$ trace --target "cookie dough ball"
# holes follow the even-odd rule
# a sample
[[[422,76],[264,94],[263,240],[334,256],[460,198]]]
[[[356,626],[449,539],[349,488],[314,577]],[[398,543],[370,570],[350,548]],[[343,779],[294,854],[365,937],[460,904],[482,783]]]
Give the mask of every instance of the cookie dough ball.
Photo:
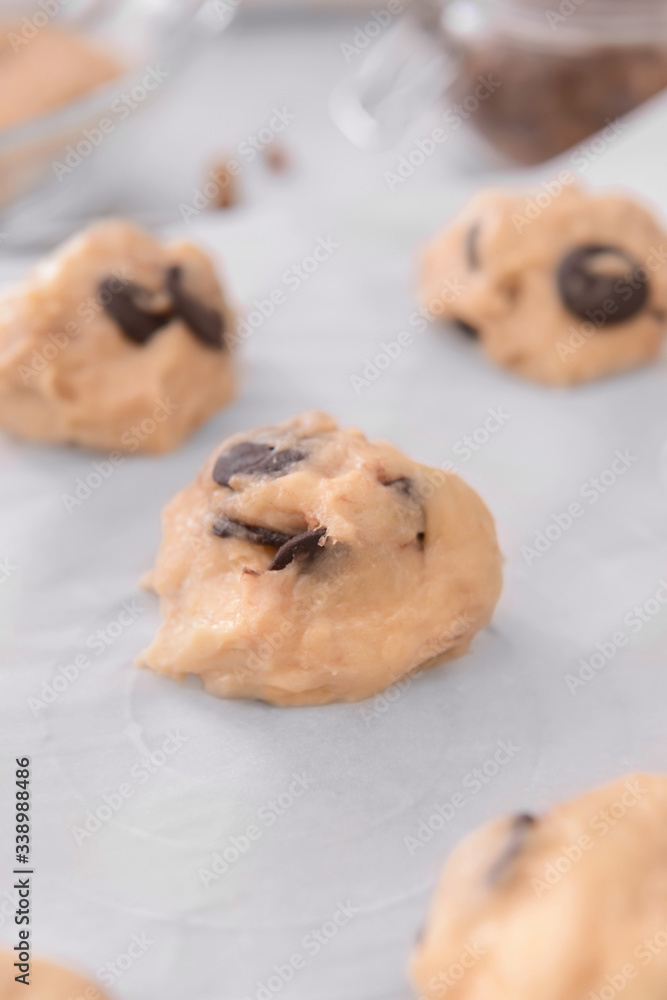
[[[531,198],[497,190],[487,190],[474,197],[450,226],[426,247],[420,266],[419,293],[422,304],[433,316],[457,321],[463,333],[476,338],[493,361],[529,379],[552,385],[572,384],[616,373],[649,362],[660,352],[666,330],[667,290],[667,255],[663,247],[665,233],[646,210],[627,197],[616,194],[590,194],[570,184],[553,198],[543,192]]]
[[[82,976],[72,971],[39,959],[30,958],[29,987],[15,981],[15,976],[22,974],[14,967],[15,955],[9,952],[0,951],[0,1000],[23,1000],[27,996],[32,1000],[107,1000],[107,996],[98,987]]]
[[[81,36],[51,25],[34,28],[29,36],[25,22],[0,22],[0,128],[6,128],[37,117],[76,99],[119,76],[121,72],[120,64],[111,56]]]
[[[164,245],[125,221],[108,221],[91,227],[62,246],[52,257],[44,261],[22,283],[0,294],[0,426],[26,439],[50,442],[70,442],[92,447],[124,451],[164,452],[180,444],[193,430],[230,401],[233,393],[232,361],[225,341],[233,335],[235,319],[226,303],[210,258],[190,241],[177,241]]]
[[[664,841],[667,824],[667,777],[640,775],[624,778],[559,806],[543,816],[518,815],[492,822],[467,837],[455,850],[445,870],[411,966],[419,997],[430,1000],[446,995],[453,1000],[576,1000],[609,1000],[621,993],[625,1000],[664,1000],[667,977],[667,852]]]
[[[230,437],[211,456],[194,482],[171,501],[164,513],[164,534],[151,583],[161,598],[164,623],[140,662],[174,678],[197,673],[207,691],[222,697],[254,697],[286,706],[364,699],[445,654],[453,656],[466,652],[474,634],[488,623],[501,589],[501,561],[492,518],[480,498],[457,476],[415,463],[386,442],[369,442],[358,428],[341,430],[329,416],[312,411],[280,425]]]

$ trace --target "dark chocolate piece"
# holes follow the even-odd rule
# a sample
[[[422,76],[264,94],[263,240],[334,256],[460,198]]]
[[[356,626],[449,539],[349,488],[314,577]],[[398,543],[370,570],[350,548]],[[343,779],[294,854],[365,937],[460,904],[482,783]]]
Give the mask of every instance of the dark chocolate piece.
[[[413,484],[409,477],[402,476],[390,481],[381,480],[382,484],[386,486],[390,486],[398,489],[401,493],[407,497],[414,497],[415,493]]]
[[[480,265],[479,254],[478,249],[480,229],[480,225],[477,221],[467,231],[465,239],[465,251],[467,263],[471,270],[477,270]]]
[[[537,823],[537,819],[529,814],[517,814],[513,820],[504,849],[487,874],[486,880],[488,885],[494,885],[502,878],[512,863],[520,853],[525,843],[529,830]]]
[[[223,318],[220,312],[205,305],[185,291],[182,284],[182,268],[178,266],[168,268],[167,277],[167,287],[171,295],[175,311],[198,339],[207,346],[219,349],[224,348],[224,325]]]
[[[251,442],[242,442],[235,445],[228,451],[221,454],[216,461],[213,471],[213,480],[222,486],[229,486],[231,477],[236,474],[242,473],[254,475],[277,475],[306,458],[305,453],[290,448],[276,451],[275,446]]]
[[[100,282],[98,288],[98,296],[108,314],[119,326],[127,338],[138,344],[144,344],[159,329],[171,321],[173,317],[172,310],[154,313],[141,308],[137,303],[136,299],[146,293],[140,287],[130,282],[117,289],[118,279],[110,278]]]
[[[452,321],[459,331],[467,337],[471,339],[479,339],[479,330],[461,319],[455,318]]]
[[[213,526],[213,533],[222,538],[235,537],[255,544],[272,546],[278,548],[282,547],[286,542],[290,541],[290,536],[281,532],[258,525],[253,525],[227,518],[222,516]]]
[[[270,565],[268,570],[282,570],[292,562],[295,557],[313,557],[321,548],[319,542],[326,534],[326,526],[316,529],[304,532],[291,538],[279,549]]]
[[[640,278],[638,274],[643,273],[636,261],[624,251],[612,246],[588,245],[575,248],[562,259],[557,274],[557,286],[561,300],[569,311],[580,318],[592,320],[601,328],[624,322],[638,314],[645,307],[648,297],[648,284],[646,277]],[[607,273],[596,268],[596,259],[604,255],[618,259],[619,267],[615,273]]]

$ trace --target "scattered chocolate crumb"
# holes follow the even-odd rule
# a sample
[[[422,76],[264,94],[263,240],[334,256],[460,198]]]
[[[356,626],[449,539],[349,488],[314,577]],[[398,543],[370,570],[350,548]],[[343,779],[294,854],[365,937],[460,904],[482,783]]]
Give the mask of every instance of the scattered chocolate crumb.
[[[281,142],[274,140],[263,148],[263,157],[267,166],[272,172],[279,173],[284,173],[291,169],[293,162],[287,147]]]
[[[240,203],[241,199],[238,171],[233,169],[232,164],[238,166],[237,161],[230,159],[217,162],[208,175],[214,179],[217,190],[211,201],[212,207],[221,210],[229,209]]]

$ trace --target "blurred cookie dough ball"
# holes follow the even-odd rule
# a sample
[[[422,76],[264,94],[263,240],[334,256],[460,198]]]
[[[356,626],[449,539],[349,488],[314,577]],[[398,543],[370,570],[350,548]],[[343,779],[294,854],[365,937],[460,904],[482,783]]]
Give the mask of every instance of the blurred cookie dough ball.
[[[34,18],[27,17],[20,21],[0,21],[0,130],[37,117],[63,105],[118,77],[122,71],[120,64],[109,54],[82,36],[49,24],[34,24]],[[46,19],[46,14],[41,10],[37,16]]]
[[[22,975],[21,971],[15,967],[14,962],[18,960],[12,952],[0,951],[0,1000],[23,1000],[27,997],[31,1000],[108,1000],[107,996],[94,984],[77,973],[41,959],[31,958],[28,980],[29,985],[16,981],[16,977]]]
[[[487,190],[476,195],[453,222],[427,245],[420,262],[419,297],[429,315],[456,322],[465,335],[478,339],[491,360],[527,378],[547,384],[566,385],[610,375],[652,361],[661,350],[667,328],[667,235],[649,212],[630,198],[614,193],[589,193],[573,185],[558,182],[552,190],[522,197],[502,190]]]
[[[178,446],[193,430],[232,400],[234,388],[233,364],[227,342],[233,338],[235,317],[227,303],[210,258],[192,242],[180,240],[164,244],[127,222],[115,220],[98,223],[67,242],[23,281],[0,294],[0,426],[23,438],[37,441],[74,443],[95,448],[123,451],[164,452]]]
[[[489,622],[501,589],[501,559],[492,518],[480,497],[456,475],[418,464],[384,441],[368,441],[358,428],[342,429],[327,415],[312,411],[276,426],[234,436],[217,448],[192,484],[173,499],[164,512],[164,533],[151,583],[160,596],[164,623],[140,662],[161,673],[182,679],[188,673],[199,675],[206,690],[218,696],[256,698],[287,706],[364,699],[419,668],[466,651],[474,635]]]
[[[664,841],[667,824],[667,777],[640,774],[626,777],[559,805],[539,818],[524,813],[491,822],[468,836],[454,851],[444,871],[412,962],[412,975],[420,998],[435,1000],[445,995],[452,1000],[579,1000],[612,1000],[619,994],[626,1000],[664,1000],[667,977],[667,852]]]

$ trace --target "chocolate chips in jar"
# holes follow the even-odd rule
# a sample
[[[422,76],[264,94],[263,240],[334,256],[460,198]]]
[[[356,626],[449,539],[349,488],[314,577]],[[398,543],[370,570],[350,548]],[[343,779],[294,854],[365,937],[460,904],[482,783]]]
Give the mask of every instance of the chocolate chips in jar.
[[[467,119],[498,151],[515,161],[529,164],[542,162],[578,144],[605,127],[610,128],[609,142],[619,133],[614,121],[667,87],[667,6],[655,0],[588,0],[566,16],[558,13],[558,5],[546,2],[526,4],[511,0],[502,4],[479,0],[473,4],[479,15],[475,30],[458,23],[457,9],[463,5],[457,0],[445,7],[444,21],[447,38],[460,57],[459,72],[447,96],[454,106],[463,104],[485,79],[493,82]]]

